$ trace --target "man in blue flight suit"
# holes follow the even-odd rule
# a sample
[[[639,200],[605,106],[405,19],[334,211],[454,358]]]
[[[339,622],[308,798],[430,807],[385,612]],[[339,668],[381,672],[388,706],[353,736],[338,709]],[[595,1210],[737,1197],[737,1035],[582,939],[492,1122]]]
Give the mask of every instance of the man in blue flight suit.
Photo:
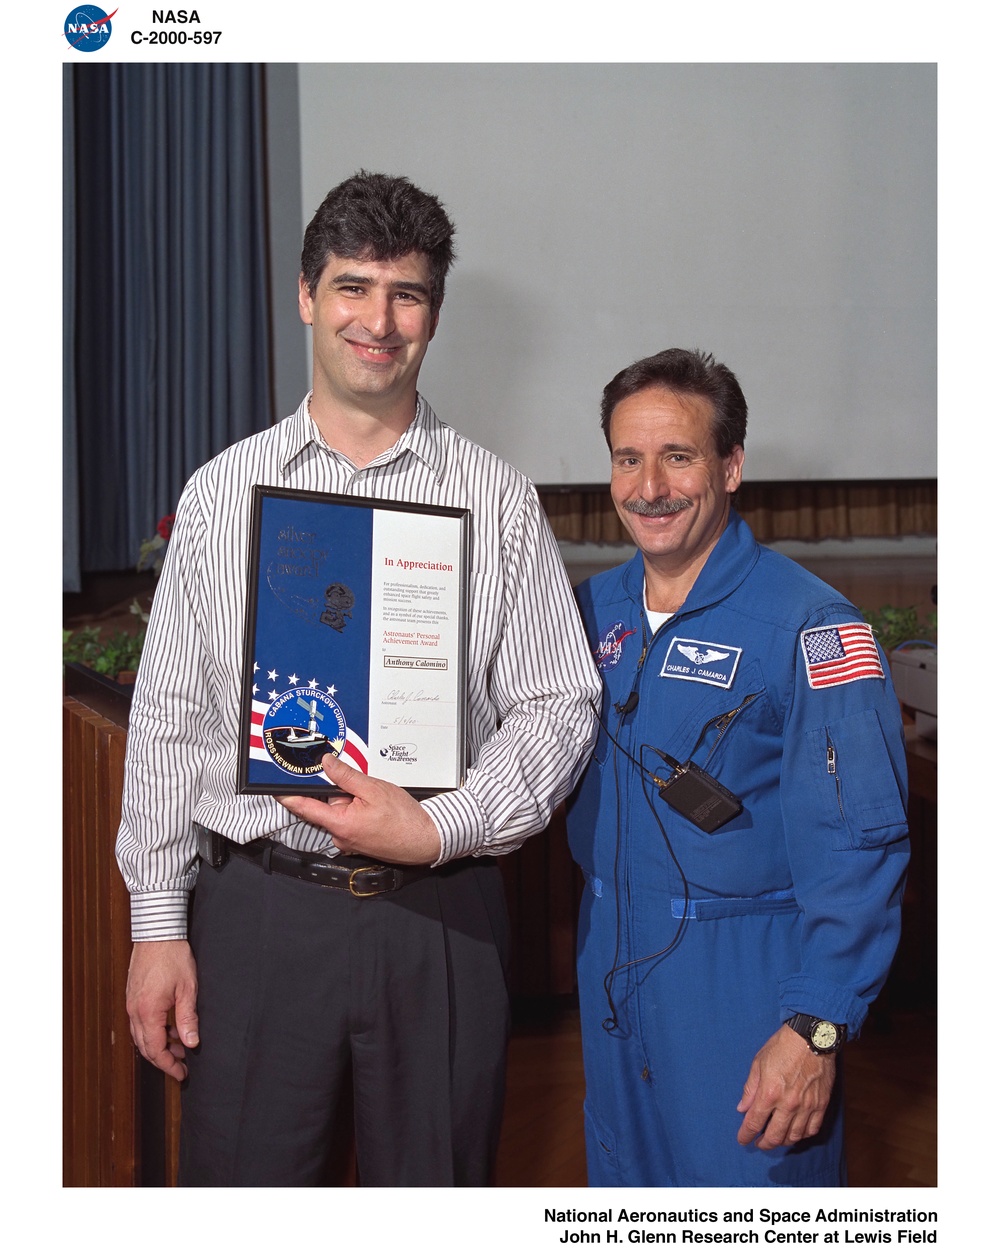
[[[747,404],[733,372],[704,353],[671,348],[622,370],[603,391],[602,424],[611,452],[611,491],[618,514],[639,550],[631,562],[584,582],[577,596],[605,688],[598,748],[569,808],[570,843],[587,881],[580,919],[578,963],[586,1084],[585,1110],[589,1183],[598,1186],[833,1186],[845,1184],[837,1051],[857,1033],[888,972],[898,939],[901,897],[908,855],[904,748],[900,714],[885,660],[856,607],[793,562],[760,546],[731,504],[743,471]]]

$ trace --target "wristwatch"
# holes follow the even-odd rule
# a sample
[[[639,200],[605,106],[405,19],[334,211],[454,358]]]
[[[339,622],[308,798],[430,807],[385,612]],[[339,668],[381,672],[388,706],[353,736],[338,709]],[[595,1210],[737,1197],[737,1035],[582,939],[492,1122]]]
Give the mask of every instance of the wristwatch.
[[[846,1026],[806,1014],[798,1013],[784,1023],[806,1041],[813,1053],[821,1055],[833,1054],[840,1050],[846,1036]]]

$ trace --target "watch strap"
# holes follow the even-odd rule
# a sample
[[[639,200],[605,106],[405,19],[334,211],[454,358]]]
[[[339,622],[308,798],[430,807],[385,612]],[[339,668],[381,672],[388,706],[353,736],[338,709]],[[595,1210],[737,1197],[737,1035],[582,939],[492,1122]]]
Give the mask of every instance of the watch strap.
[[[834,1054],[840,1050],[846,1037],[846,1026],[817,1017],[807,1013],[798,1013],[784,1022],[806,1041],[813,1053],[821,1055]],[[813,1039],[816,1026],[821,1024],[827,1024],[836,1030],[836,1040],[834,1044],[825,1048],[818,1048],[814,1043]]]

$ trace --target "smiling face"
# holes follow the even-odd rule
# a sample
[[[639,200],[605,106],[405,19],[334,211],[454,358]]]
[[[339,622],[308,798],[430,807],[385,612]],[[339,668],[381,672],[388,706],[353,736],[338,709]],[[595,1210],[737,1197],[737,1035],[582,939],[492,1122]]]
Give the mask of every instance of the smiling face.
[[[613,410],[609,425],[611,448],[611,494],[620,518],[644,558],[647,571],[693,582],[726,525],[731,496],[740,485],[744,455],[739,445],[724,458],[717,454],[713,433],[713,407],[707,397],[679,394],[656,385],[642,390],[621,401]]]
[[[396,260],[375,261],[330,256],[312,296],[303,278],[299,281],[299,307],[302,320],[313,327],[313,393],[317,406],[384,414],[398,411],[413,416],[418,372],[429,342],[437,326],[438,314],[431,311],[429,266],[425,255],[414,251]]]

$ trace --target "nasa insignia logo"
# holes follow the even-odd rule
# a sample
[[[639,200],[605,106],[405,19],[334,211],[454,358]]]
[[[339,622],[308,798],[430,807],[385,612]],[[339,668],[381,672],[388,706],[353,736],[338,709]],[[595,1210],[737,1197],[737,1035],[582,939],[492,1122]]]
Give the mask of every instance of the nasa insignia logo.
[[[310,686],[297,686],[286,691],[273,701],[264,717],[261,731],[265,748],[276,765],[291,776],[311,776],[322,772],[322,757],[329,753],[339,756],[345,745],[347,729],[346,720],[341,708],[329,694]]]
[[[69,12],[64,23],[64,34],[69,46],[77,51],[89,53],[100,50],[109,42],[112,33],[111,18],[118,12],[117,8],[109,15],[97,6],[84,4],[78,6]]]
[[[606,629],[601,637],[598,645],[594,652],[598,669],[603,672],[615,667],[621,660],[623,652],[623,644],[628,637],[636,633],[636,629],[628,629],[623,621],[618,621]]]

